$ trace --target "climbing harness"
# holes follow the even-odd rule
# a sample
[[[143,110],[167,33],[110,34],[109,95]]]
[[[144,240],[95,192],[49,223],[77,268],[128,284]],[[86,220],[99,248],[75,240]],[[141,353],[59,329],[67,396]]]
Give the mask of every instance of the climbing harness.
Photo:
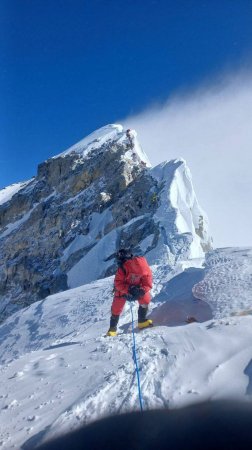
[[[137,379],[138,387],[138,391],[140,407],[141,411],[143,411],[143,402],[141,390],[140,381],[140,377],[138,363],[137,358],[136,345],[134,329],[134,324],[133,311],[132,302],[130,302],[131,313],[132,323],[132,333],[133,343],[132,348],[133,356],[133,360],[135,364],[136,370]]]

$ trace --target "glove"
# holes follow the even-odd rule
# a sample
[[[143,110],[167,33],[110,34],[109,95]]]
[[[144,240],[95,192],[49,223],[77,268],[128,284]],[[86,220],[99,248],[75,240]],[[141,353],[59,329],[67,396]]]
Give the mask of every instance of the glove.
[[[136,300],[141,297],[145,294],[145,291],[139,286],[135,285],[131,285],[130,287],[129,285],[128,292],[129,294],[132,298],[132,300]]]

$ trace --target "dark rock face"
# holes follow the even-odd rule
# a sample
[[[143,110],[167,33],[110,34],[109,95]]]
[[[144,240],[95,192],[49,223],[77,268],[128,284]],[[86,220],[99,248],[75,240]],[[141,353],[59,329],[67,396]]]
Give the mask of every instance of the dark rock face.
[[[128,149],[127,145],[117,145],[111,141],[99,149],[89,153],[88,157],[84,158],[75,153],[62,157],[51,159],[39,165],[37,176],[28,185],[13,196],[10,201],[0,206],[0,252],[2,256],[0,264],[0,293],[1,297],[0,310],[2,319],[19,306],[26,306],[51,294],[68,288],[66,271],[70,269],[89,249],[94,243],[73,253],[66,261],[61,262],[61,257],[65,248],[79,235],[88,235],[91,215],[95,212],[101,214],[108,206],[113,205],[112,222],[106,226],[105,233],[136,216],[142,208],[141,199],[143,193],[139,192],[138,206],[134,204],[133,200],[128,198],[132,205],[128,208],[122,207],[129,185],[139,178],[143,177],[144,168],[122,157]],[[95,239],[99,240],[101,236],[97,235]],[[105,192],[109,195],[100,195]],[[144,184],[149,185],[145,180]]]

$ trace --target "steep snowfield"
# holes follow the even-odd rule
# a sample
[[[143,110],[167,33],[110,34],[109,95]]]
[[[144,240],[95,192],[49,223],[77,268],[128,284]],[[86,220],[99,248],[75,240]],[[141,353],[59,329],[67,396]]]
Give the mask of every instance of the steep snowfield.
[[[120,335],[115,338],[104,338],[109,322],[113,280],[111,277],[59,294],[51,296],[10,317],[0,328],[1,385],[0,389],[1,415],[0,427],[1,435],[0,443],[3,449],[15,448],[30,449],[41,440],[88,422],[105,414],[116,413],[139,408],[138,394],[132,352],[131,318],[128,304],[120,320]],[[205,271],[199,268],[190,268],[178,274],[166,284],[168,277],[164,267],[154,267],[155,287],[153,291],[152,315],[157,326],[150,330],[144,330],[136,334],[136,340],[139,358],[141,385],[145,409],[156,407],[177,407],[204,399],[235,398],[250,399],[252,376],[252,317],[229,317],[225,302],[223,307],[226,317],[217,319],[211,317],[211,310],[200,300],[195,300],[191,292],[193,286],[201,281]],[[243,262],[251,276],[250,251],[243,251]],[[186,317],[193,313],[200,322],[186,325]],[[222,286],[222,271],[219,269],[219,279],[215,276],[215,285]],[[133,311],[136,318],[137,304]],[[219,258],[219,250],[214,257]],[[250,294],[246,293],[248,303]],[[235,260],[234,250],[231,257]]]

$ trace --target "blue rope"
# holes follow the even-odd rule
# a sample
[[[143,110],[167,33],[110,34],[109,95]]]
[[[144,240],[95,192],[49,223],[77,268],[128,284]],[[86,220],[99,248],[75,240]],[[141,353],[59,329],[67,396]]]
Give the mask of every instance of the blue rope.
[[[138,388],[139,400],[141,411],[143,411],[143,402],[140,384],[140,377],[138,364],[137,360],[136,347],[135,337],[134,328],[134,322],[133,313],[132,302],[130,302],[131,311],[132,323],[132,330],[133,344],[132,348],[133,356],[133,360],[135,364],[137,377]]]

